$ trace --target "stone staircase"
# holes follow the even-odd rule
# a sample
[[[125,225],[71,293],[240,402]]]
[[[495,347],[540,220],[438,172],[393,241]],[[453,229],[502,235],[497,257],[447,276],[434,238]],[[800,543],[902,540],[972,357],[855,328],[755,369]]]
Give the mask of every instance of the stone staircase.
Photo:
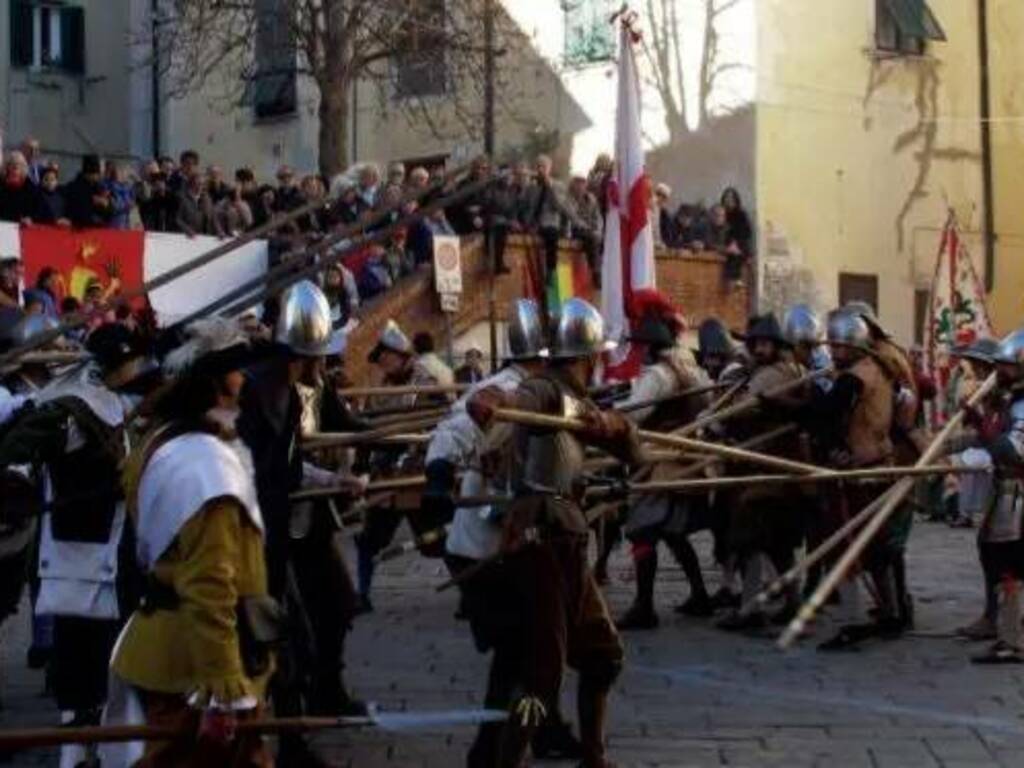
[[[346,356],[346,373],[356,385],[370,384],[378,374],[366,359],[388,319],[394,319],[410,338],[422,331],[431,331],[440,348],[447,324],[434,287],[432,270],[425,266],[395,285],[391,290],[363,305],[358,313],[359,325],[350,335]],[[743,329],[751,302],[748,288],[726,291],[721,278],[723,258],[715,253],[693,253],[685,251],[661,251],[657,256],[658,286],[682,309],[693,327],[706,317],[719,316],[730,328]],[[489,317],[491,286],[482,237],[465,238],[462,244],[463,290],[458,311],[451,315],[452,334],[456,338]],[[527,294],[525,265],[527,259],[541,257],[540,243],[527,235],[509,237],[505,257],[510,273],[495,277],[493,289],[496,318],[500,321],[506,318],[511,301]],[[562,241],[560,258],[579,257],[578,245],[569,241]]]

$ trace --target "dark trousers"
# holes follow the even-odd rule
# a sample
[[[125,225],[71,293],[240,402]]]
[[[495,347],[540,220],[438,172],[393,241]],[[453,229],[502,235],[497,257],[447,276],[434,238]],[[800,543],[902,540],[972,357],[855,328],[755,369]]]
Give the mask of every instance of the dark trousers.
[[[55,616],[53,624],[53,685],[59,709],[83,712],[100,709],[107,699],[108,670],[111,654],[120,630],[120,622],[113,620],[94,619],[68,616]]]
[[[508,268],[505,262],[504,257],[509,229],[508,225],[502,224],[494,224],[485,231],[485,243],[493,259],[493,268],[495,272],[506,272]]]

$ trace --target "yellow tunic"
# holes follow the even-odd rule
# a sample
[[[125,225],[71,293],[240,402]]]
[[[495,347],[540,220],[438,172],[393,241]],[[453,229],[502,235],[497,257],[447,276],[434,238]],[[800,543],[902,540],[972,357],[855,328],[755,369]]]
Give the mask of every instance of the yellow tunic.
[[[236,622],[236,607],[239,597],[267,594],[267,579],[262,536],[237,500],[228,498],[213,500],[183,526],[170,548],[156,562],[153,575],[159,582],[173,587],[181,603],[175,610],[157,610],[147,615],[136,610],[119,643],[112,661],[113,670],[128,683],[145,690],[164,693],[196,694],[199,707],[213,697],[224,704],[250,696],[262,701],[269,673],[254,680],[246,677],[241,662]]]

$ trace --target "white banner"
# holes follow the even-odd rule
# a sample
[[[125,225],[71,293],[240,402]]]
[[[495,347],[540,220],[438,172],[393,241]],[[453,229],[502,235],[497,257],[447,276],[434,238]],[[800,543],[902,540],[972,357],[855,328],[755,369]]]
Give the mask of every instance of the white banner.
[[[150,302],[157,315],[160,325],[168,325],[206,306],[231,290],[266,273],[268,268],[268,250],[266,241],[257,240],[221,257],[201,268],[185,275],[158,289],[150,294]],[[192,260],[226,242],[217,238],[203,236],[191,238],[176,234],[147,233],[145,240],[144,267],[144,280],[148,282],[175,267]]]

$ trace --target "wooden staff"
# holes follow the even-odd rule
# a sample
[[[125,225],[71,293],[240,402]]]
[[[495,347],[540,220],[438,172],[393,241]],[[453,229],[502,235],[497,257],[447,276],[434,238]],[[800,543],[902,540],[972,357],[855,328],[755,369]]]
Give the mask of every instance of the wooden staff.
[[[647,442],[669,447],[679,448],[685,451],[713,455],[733,461],[763,465],[787,472],[806,475],[815,474],[831,475],[835,472],[810,464],[790,460],[742,449],[670,434],[640,430],[638,434],[641,439]],[[586,429],[586,424],[582,421],[555,416],[509,409],[498,409],[493,416],[497,420],[559,430],[578,431]]]
[[[403,490],[423,487],[426,483],[425,474],[406,477],[396,478],[372,482],[367,485],[366,493]],[[289,498],[292,502],[318,498],[328,497],[352,493],[353,489],[351,485],[339,485],[322,488],[314,488],[297,491],[290,494]]]
[[[777,642],[782,649],[790,647],[801,634],[853,566],[881,528],[894,513],[902,501],[913,488],[914,482],[912,478],[903,478],[897,482],[887,494],[884,501],[811,596],[802,606]],[[953,431],[959,427],[966,415],[966,409],[973,408],[985,398],[996,385],[997,379],[994,372],[971,396],[964,407],[947,423],[916,462],[915,467],[928,466],[936,459]]]
[[[700,418],[679,430],[675,433],[683,436],[692,435],[708,425],[733,418],[759,408],[764,398],[779,397],[799,388],[816,379],[833,373],[832,366],[822,369],[810,372],[798,378],[771,388],[759,394],[745,398],[736,404]]]
[[[91,359],[91,355],[83,351],[61,350],[49,350],[47,351],[28,352],[20,356],[18,360],[13,364],[0,369],[5,373],[16,370],[21,366],[34,364],[39,365],[67,365],[82,362]]]
[[[701,395],[720,390],[731,385],[723,383],[704,385],[694,387],[675,393],[616,407],[615,410],[626,413],[653,407],[666,402],[672,402],[678,400]]]
[[[442,394],[461,393],[474,385],[466,384],[451,384],[449,385],[412,385],[390,386],[385,385],[347,388],[338,390],[338,394],[343,397],[352,398],[374,396],[436,395]]]
[[[450,412],[450,408],[446,407],[411,410],[404,413],[398,413],[371,419],[369,422],[373,428],[378,428],[411,421],[409,420],[437,421],[441,420]]]
[[[739,486],[758,486],[804,484],[835,482],[882,481],[893,478],[930,476],[937,475],[984,473],[987,469],[972,467],[956,467],[944,465],[919,467],[887,467],[841,471],[828,474],[804,475],[757,475],[681,480],[659,481],[626,485],[630,493],[678,492],[700,490],[710,490]],[[614,492],[614,488],[592,490],[595,495]]]
[[[302,447],[309,450],[335,447],[341,447],[379,442],[382,438],[388,438],[403,434],[415,434],[422,430],[435,426],[437,420],[433,418],[422,418],[414,420],[408,420],[361,432],[327,433],[314,433],[308,436],[302,443]]]
[[[468,723],[497,722],[507,719],[508,712],[496,710],[469,710],[464,712],[440,713],[381,713],[367,716],[270,718],[257,720],[240,720],[235,728],[239,734],[275,734],[361,728],[382,727],[392,729]],[[14,729],[0,731],[0,752],[12,752],[21,750],[77,744],[140,742],[162,742],[195,736],[195,729],[187,727],[144,725],[117,725],[113,726],[92,726]]]

